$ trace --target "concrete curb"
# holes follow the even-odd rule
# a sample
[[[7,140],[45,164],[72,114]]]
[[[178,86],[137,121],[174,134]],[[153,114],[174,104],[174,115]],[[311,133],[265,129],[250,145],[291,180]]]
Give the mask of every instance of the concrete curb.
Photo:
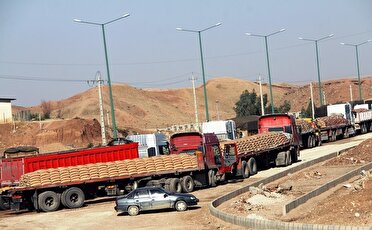
[[[236,216],[222,211],[217,209],[218,206],[227,201],[249,191],[249,187],[256,187],[260,184],[266,184],[285,176],[289,173],[293,173],[303,169],[312,165],[326,160],[336,156],[350,148],[347,148],[338,152],[334,152],[313,160],[306,162],[294,167],[290,168],[272,176],[262,179],[244,187],[224,195],[214,200],[209,204],[210,214],[226,222],[245,227],[256,229],[290,229],[313,230],[327,229],[330,230],[372,230],[372,227],[355,227],[349,226],[327,225],[310,224],[296,223],[291,223],[279,221],[275,221],[264,219],[259,219],[249,218],[242,216]]]

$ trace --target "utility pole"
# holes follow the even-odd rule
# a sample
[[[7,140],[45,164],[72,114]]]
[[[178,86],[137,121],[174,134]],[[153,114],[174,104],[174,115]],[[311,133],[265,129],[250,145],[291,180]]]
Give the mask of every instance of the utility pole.
[[[260,74],[259,76],[259,84],[260,92],[261,108],[261,114],[262,116],[265,115],[264,108],[263,98],[262,85],[262,79]]]
[[[217,120],[220,120],[219,107],[219,100],[216,100],[216,106]]]
[[[353,101],[353,96],[352,87],[353,86],[349,85],[350,99],[350,101]]]
[[[195,117],[196,127],[198,131],[199,129],[198,112],[197,105],[196,91],[195,88],[195,81],[198,79],[194,77],[193,72],[192,75],[190,79],[192,83],[193,93],[194,107],[195,113]]]
[[[312,113],[312,118],[314,121],[315,117],[315,111],[314,104],[313,91],[312,84],[310,81],[310,89],[311,99]]]
[[[101,80],[101,75],[100,71],[97,71],[96,76],[96,80],[94,80],[90,81],[94,84],[97,83],[98,91],[100,115],[101,134],[102,140],[102,145],[106,145],[107,144],[105,127],[104,118],[103,102],[101,86],[103,82],[102,78]],[[89,80],[88,83],[89,85]]]

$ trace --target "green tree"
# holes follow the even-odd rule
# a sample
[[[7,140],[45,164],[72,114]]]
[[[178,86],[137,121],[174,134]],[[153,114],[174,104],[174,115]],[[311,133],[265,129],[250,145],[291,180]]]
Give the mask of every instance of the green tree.
[[[244,90],[246,91],[243,91],[238,102],[235,103],[234,111],[235,111],[237,117],[242,117],[252,115],[259,115],[261,110],[261,105],[260,98],[256,93],[254,89],[251,94],[248,90]],[[267,102],[267,95],[266,93],[263,97],[264,103],[264,107],[266,106]]]

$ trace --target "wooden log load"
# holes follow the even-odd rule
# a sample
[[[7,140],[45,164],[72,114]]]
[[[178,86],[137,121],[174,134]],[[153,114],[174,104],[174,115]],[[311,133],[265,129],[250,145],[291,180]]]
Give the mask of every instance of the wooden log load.
[[[142,174],[147,174],[158,173],[168,171],[174,172],[182,170],[193,169],[198,167],[197,157],[195,155],[181,154],[179,155],[175,155],[159,156],[147,158],[129,159],[120,161],[100,163],[75,166],[44,169],[24,174],[20,180],[20,187],[34,187],[46,185],[57,185],[62,183],[66,183],[80,181],[86,181],[103,178],[111,178],[123,176],[130,176]]]
[[[276,148],[287,144],[290,142],[290,138],[286,134],[278,132],[267,132],[269,133],[264,133],[245,137],[240,139],[234,140],[237,145],[238,150],[238,154],[243,154],[259,152]]]
[[[321,117],[316,119],[315,121],[318,127],[323,128],[340,125],[347,125],[349,121],[342,116],[338,115],[333,115],[331,116]]]

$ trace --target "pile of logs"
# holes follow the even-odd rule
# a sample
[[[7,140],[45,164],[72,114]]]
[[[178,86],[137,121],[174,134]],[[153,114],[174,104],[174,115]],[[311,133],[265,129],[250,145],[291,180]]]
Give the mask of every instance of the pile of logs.
[[[181,154],[177,155],[159,156],[147,158],[129,159],[120,161],[90,164],[75,166],[44,169],[24,174],[20,180],[20,187],[31,187],[57,184],[81,181],[85,181],[104,178],[110,178],[124,176],[130,176],[140,174],[146,174],[157,173],[167,171],[177,171],[196,168],[199,166],[195,155]]]
[[[338,115],[333,115],[331,116],[321,117],[316,119],[316,123],[318,127],[323,128],[329,127],[331,126],[342,125],[346,125],[348,124],[348,120],[343,117],[344,116]]]
[[[276,148],[284,145],[289,143],[290,142],[290,138],[286,134],[277,132],[269,132],[265,133],[249,136],[239,139],[235,140],[236,145],[237,143],[238,152],[239,154],[243,154],[259,152]]]
[[[296,119],[296,125],[301,127],[301,131],[302,133],[306,133],[312,131],[313,129],[313,128],[310,123],[302,119]]]

